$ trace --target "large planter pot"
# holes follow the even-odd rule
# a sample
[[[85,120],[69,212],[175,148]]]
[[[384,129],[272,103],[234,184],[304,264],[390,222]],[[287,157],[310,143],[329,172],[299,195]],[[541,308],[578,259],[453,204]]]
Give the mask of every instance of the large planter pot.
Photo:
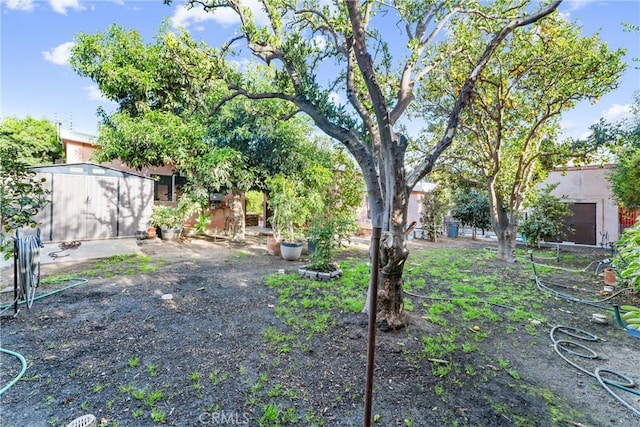
[[[178,241],[180,238],[181,233],[182,229],[180,228],[169,228],[161,227],[161,239],[167,241]]]
[[[302,242],[280,242],[280,249],[282,258],[289,261],[294,261],[300,258],[301,254],[302,254],[303,244]]]

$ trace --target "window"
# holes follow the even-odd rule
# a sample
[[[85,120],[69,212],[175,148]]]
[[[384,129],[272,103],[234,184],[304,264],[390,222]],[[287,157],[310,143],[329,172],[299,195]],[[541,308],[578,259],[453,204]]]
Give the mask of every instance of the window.
[[[154,201],[176,201],[183,192],[187,181],[185,177],[174,175],[155,175],[154,188]]]

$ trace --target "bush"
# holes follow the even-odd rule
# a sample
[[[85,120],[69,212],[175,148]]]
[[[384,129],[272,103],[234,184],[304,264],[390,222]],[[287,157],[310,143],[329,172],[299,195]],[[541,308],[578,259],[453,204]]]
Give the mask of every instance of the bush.
[[[518,226],[518,230],[526,236],[527,242],[533,245],[539,245],[541,240],[550,240],[558,237],[562,237],[562,228],[564,224],[564,218],[572,214],[572,212],[565,203],[562,202],[560,198],[554,196],[550,193],[558,186],[558,183],[546,185],[543,189],[534,192],[527,204],[530,208],[525,218],[520,219]]]
[[[618,252],[614,257],[613,263],[616,267],[618,275],[623,279],[629,282],[630,286],[635,288],[636,291],[640,291],[640,217],[638,217],[634,226],[625,229],[620,238],[616,244],[616,248]]]
[[[343,247],[343,241],[348,239],[357,228],[355,221],[347,219],[325,218],[321,219],[315,219],[309,230],[309,242],[315,245],[315,250],[309,252],[310,262],[309,268],[316,271],[328,271],[333,269],[332,260],[336,250]]]
[[[185,210],[177,206],[154,205],[150,221],[153,226],[169,229],[176,229],[181,228],[183,222],[187,216]]]

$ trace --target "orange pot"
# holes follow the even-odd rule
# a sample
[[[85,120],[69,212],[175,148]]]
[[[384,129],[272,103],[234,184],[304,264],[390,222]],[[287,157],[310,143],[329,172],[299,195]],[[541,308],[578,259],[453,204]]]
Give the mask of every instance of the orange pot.
[[[604,283],[607,285],[615,285],[617,282],[617,280],[614,269],[610,268],[606,268],[605,270],[604,268]]]
[[[277,256],[281,256],[280,246],[280,242],[273,236],[268,236],[267,239],[267,249],[269,254],[272,255]]]

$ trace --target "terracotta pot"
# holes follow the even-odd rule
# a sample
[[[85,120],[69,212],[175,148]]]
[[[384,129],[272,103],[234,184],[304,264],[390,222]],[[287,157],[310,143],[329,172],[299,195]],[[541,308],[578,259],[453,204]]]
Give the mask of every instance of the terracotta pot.
[[[147,228],[146,235],[148,239],[155,238],[157,237],[156,228],[156,227],[151,226]]]
[[[607,285],[615,285],[617,282],[617,280],[614,269],[610,268],[606,268],[605,270],[604,268],[604,283]]]
[[[270,255],[279,256],[281,256],[280,247],[280,242],[273,236],[271,235],[267,237],[267,250]]]

